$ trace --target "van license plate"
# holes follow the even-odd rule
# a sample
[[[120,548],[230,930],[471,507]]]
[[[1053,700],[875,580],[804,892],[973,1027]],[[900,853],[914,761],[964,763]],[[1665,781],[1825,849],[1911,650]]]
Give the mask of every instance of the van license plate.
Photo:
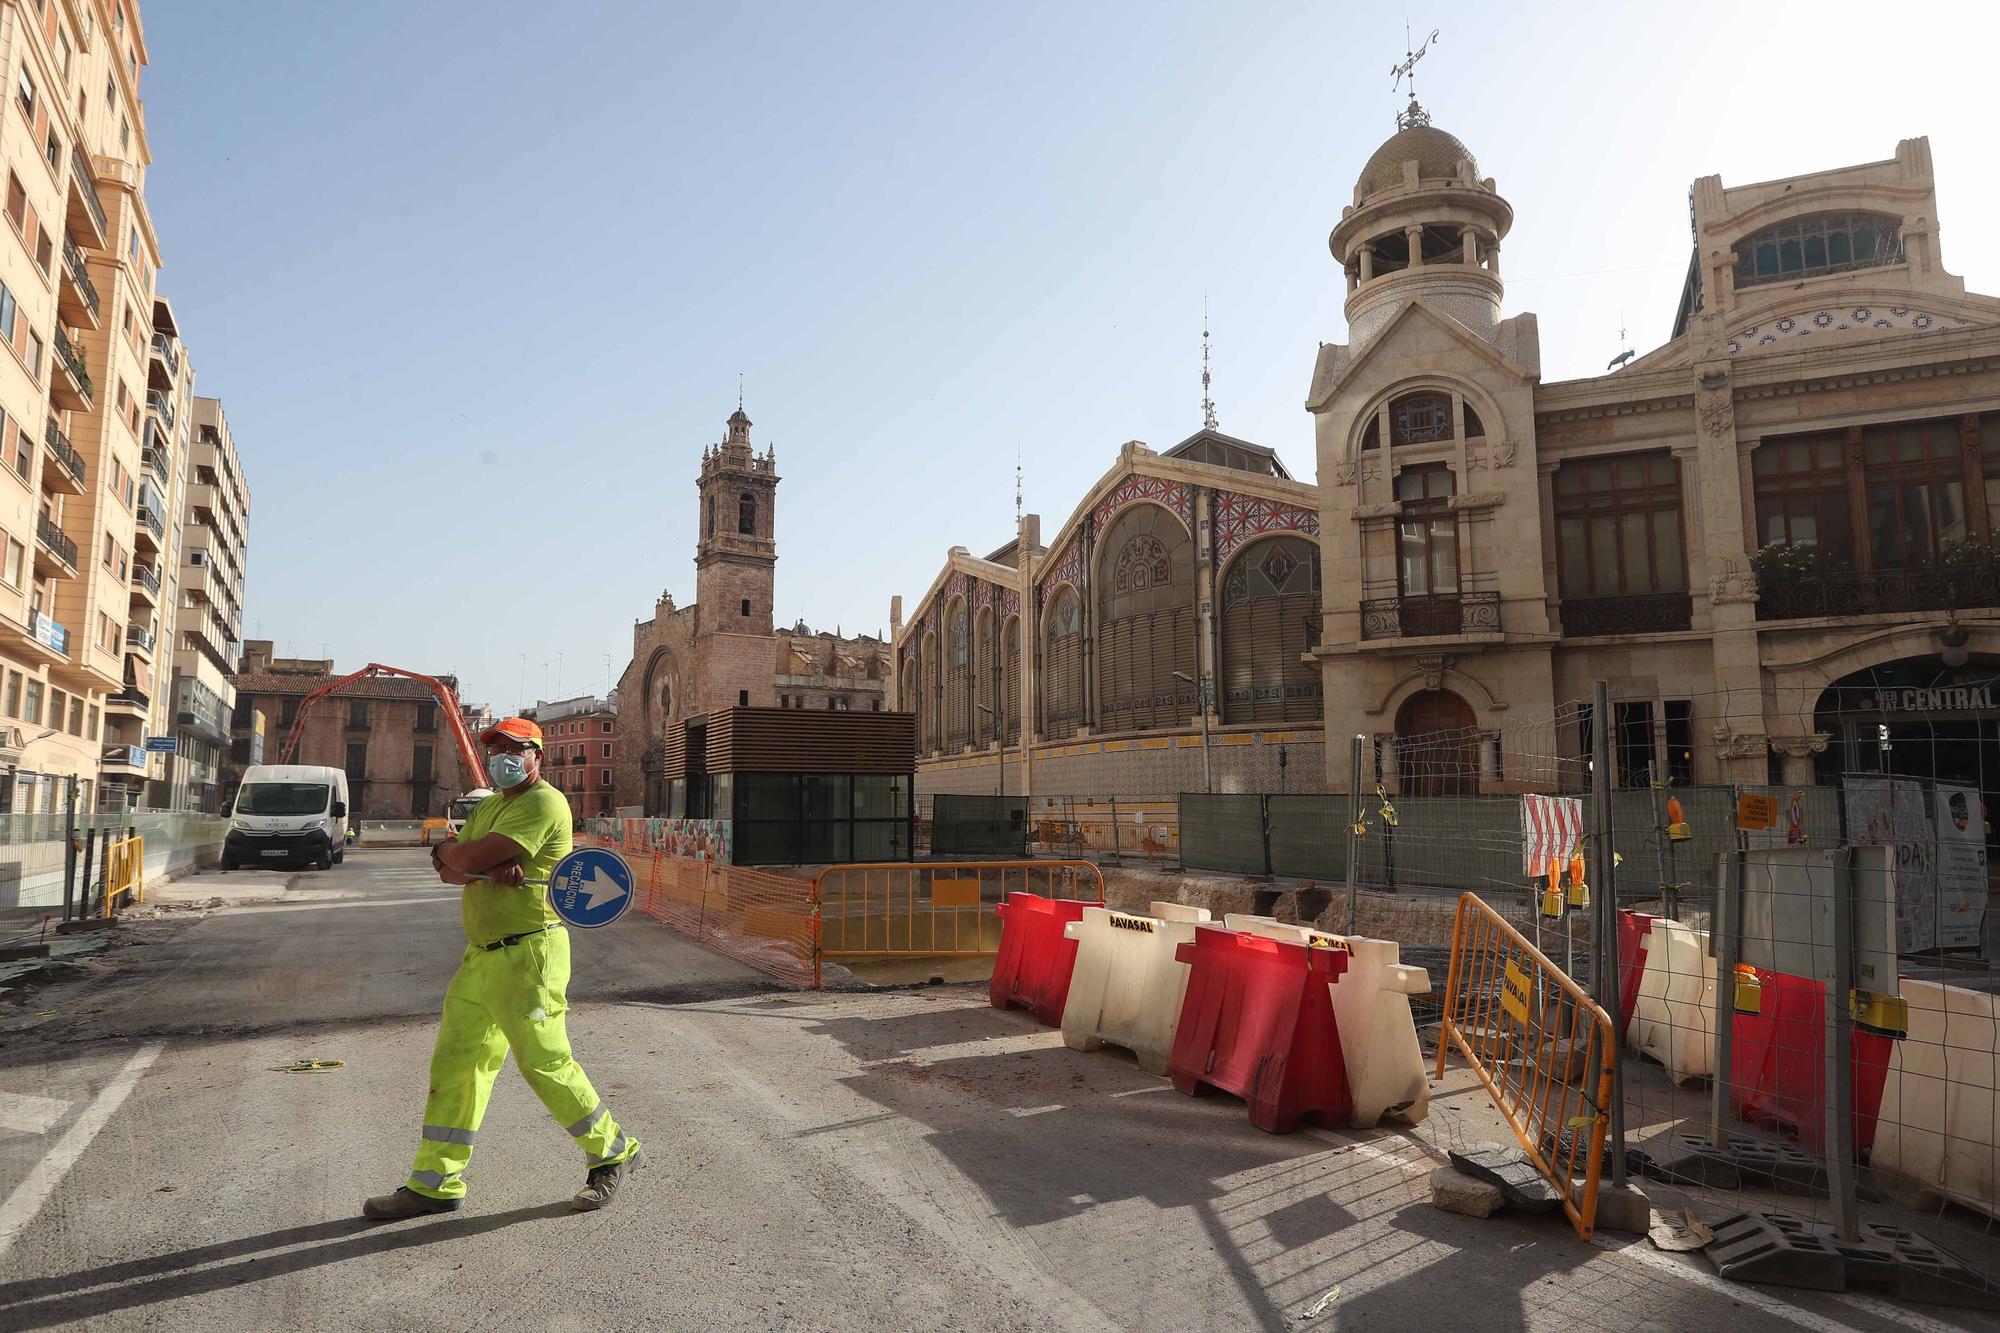
[[[260,855],[269,858],[278,858],[287,856],[290,853],[284,849],[268,849],[261,851]]]

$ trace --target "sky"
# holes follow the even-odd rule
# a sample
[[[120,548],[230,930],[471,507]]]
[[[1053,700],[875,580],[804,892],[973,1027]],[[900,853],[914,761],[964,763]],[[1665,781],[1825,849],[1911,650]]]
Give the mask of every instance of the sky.
[[[146,186],[198,392],[223,399],[252,495],[244,633],[294,655],[458,674],[464,699],[500,709],[611,688],[662,591],[693,600],[698,462],[742,394],[757,446],[778,454],[776,619],[886,635],[893,594],[914,605],[955,544],[985,555],[1012,537],[1017,457],[1028,510],[1051,536],[1132,438],[1163,451],[1200,428],[1203,300],[1221,429],[1277,449],[1296,477],[1314,477],[1312,421],[1303,404],[1318,343],[1346,341],[1343,283],[1326,238],[1402,103],[1387,72],[1406,52],[1403,11],[1351,3],[661,3],[523,0],[150,0],[143,90],[153,159]],[[1937,171],[1943,262],[1973,290],[2000,294],[1991,84],[2000,6],[1938,4],[1905,23],[1878,4],[1432,4],[1409,13],[1417,41],[1437,29],[1416,84],[1435,125],[1461,137],[1516,213],[1504,246],[1505,314],[1538,313],[1545,381],[1580,377],[1667,340],[1689,254],[1687,189],[1702,174],[1732,185],[1892,157],[1899,138],[1929,135]]]

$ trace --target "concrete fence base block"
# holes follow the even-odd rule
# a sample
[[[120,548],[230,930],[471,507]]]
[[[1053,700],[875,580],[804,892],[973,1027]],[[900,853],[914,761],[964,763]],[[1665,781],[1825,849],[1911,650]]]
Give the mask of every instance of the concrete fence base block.
[[[1504,1198],[1499,1187],[1488,1181],[1465,1174],[1450,1166],[1439,1166],[1431,1174],[1432,1203],[1444,1211],[1477,1218],[1488,1217],[1503,1206]]]
[[[1593,1226],[1596,1231],[1613,1231],[1627,1234],[1647,1235],[1651,1228],[1652,1202],[1642,1190],[1630,1183],[1621,1189],[1614,1188],[1607,1179],[1600,1183]],[[1573,1199],[1580,1209],[1583,1201],[1583,1182],[1578,1181],[1573,1184]]]
[[[1524,1211],[1548,1212],[1561,1206],[1562,1196],[1520,1147],[1488,1141],[1475,1144],[1468,1150],[1449,1149],[1449,1158],[1455,1168],[1488,1181],[1501,1191],[1507,1202]]]

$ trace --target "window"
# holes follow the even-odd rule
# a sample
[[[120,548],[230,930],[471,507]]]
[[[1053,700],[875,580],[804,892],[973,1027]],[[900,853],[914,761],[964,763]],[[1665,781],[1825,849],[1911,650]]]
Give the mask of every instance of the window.
[[[599,786],[603,788],[610,788],[613,784],[613,775],[608,769],[600,772],[600,779]]]
[[[436,730],[437,722],[437,710],[435,705],[430,703],[420,703],[416,711],[415,730],[419,732],[431,732]]]
[[[418,746],[413,748],[411,778],[412,782],[429,783],[432,779],[433,750],[427,746]]]
[[[1880,570],[1935,564],[1951,545],[1965,542],[1971,535],[1966,508],[1959,425],[1956,420],[1905,423],[1871,427],[1862,432],[1871,567]]]
[[[1651,702],[1615,702],[1614,707],[1614,769],[1616,784],[1620,788],[1650,786],[1654,769],[1652,707]]]
[[[1450,397],[1442,393],[1427,392],[1407,395],[1394,401],[1390,407],[1391,445],[1406,445],[1449,439],[1452,435],[1452,403]]]
[[[25,559],[25,548],[21,542],[8,537],[5,544],[4,569],[0,574],[8,586],[18,589],[22,586],[22,577]]]
[[[715,501],[712,494],[706,498],[706,535],[712,538],[715,533]]]
[[[28,346],[26,359],[31,375],[39,382],[42,373],[45,344],[43,339],[37,334],[31,331],[28,335]]]
[[[52,686],[49,695],[49,726],[60,731],[63,725],[67,697],[63,691]]]
[[[25,721],[32,725],[40,726],[42,717],[43,683],[30,677],[26,683],[24,709],[21,715]]]
[[[1319,669],[1305,661],[1305,653],[1316,644],[1320,613],[1318,545],[1308,538],[1279,534],[1248,545],[1228,564],[1221,591],[1221,710],[1224,723],[1314,721],[1321,716],[1321,690]]]
[[[747,707],[749,703],[748,690],[739,690],[739,706],[743,706]]]
[[[1834,568],[1850,568],[1854,560],[1854,544],[1848,496],[1844,438],[1838,432],[1820,435],[1767,440],[1759,444],[1753,456],[1753,476],[1759,545],[1777,544],[1816,548],[1824,562]]]
[[[87,711],[86,739],[94,742],[99,739],[99,723],[100,715],[98,706],[90,706]]]
[[[73,46],[67,34],[66,27],[58,30],[57,44],[58,62],[63,77],[67,79],[72,72]]]
[[[71,735],[82,736],[84,728],[84,705],[81,699],[72,696],[69,706],[69,720],[67,729]]]
[[[26,116],[32,121],[35,113],[37,94],[37,83],[24,62],[20,69],[17,86],[17,101]]]
[[[17,229],[25,231],[27,201],[24,187],[17,174],[10,171],[8,177],[6,204],[6,212],[9,219]]]
[[[750,616],[751,612],[751,604],[750,599],[746,598],[741,600],[740,608],[741,616],[746,618]]]
[[[348,743],[346,747],[345,771],[351,783],[365,782],[367,769],[367,745],[365,741]]]
[[[1670,453],[1653,453],[1563,462],[1553,481],[1558,537],[1558,565],[1563,598],[1575,600],[1685,592],[1687,587],[1680,518],[1679,468]]]
[[[1751,234],[1736,245],[1735,283],[1742,287],[1902,262],[1898,219],[1889,215],[1858,213],[1822,213],[1789,219]]]
[[[49,274],[53,260],[53,242],[51,234],[45,228],[37,227],[34,248],[34,258],[37,265],[45,275]]]
[[[1051,738],[1065,738],[1074,734],[1083,721],[1081,602],[1074,588],[1064,584],[1053,595],[1046,623],[1045,734]]]
[[[107,107],[114,106],[116,98],[115,89],[115,80],[113,76],[107,74],[105,89],[105,100]]]
[[[746,493],[739,497],[738,534],[754,535],[756,531],[756,501],[754,496]]]
[[[117,547],[115,539],[108,532],[104,538],[103,565],[108,569],[113,567],[115,554]]]
[[[53,129],[45,136],[44,155],[52,172],[59,173],[62,156],[62,146]]]
[[[1398,566],[1399,594],[1405,597],[1454,595],[1459,592],[1456,517],[1450,506],[1455,482],[1450,469],[1441,464],[1400,470],[1396,478],[1396,494],[1401,511],[1398,523]]]
[[[612,747],[610,743],[604,743],[602,746],[602,758],[609,761],[612,757]]]
[[[353,728],[359,728],[366,729],[369,725],[369,704],[364,700],[352,700],[350,703],[348,725]]]
[[[298,713],[299,699],[295,697],[285,697],[281,703],[279,728],[289,730],[294,724]]]
[[[614,724],[608,720],[600,724],[602,733],[606,735],[613,735],[614,728]]]
[[[121,115],[120,122],[120,144],[121,150],[128,150],[130,141],[130,126],[129,119]]]
[[[7,674],[7,683],[5,705],[5,713],[10,716],[21,717],[22,685],[22,677],[19,672],[9,670]]]
[[[1184,725],[1200,712],[1194,681],[1196,635],[1193,590],[1193,547],[1187,530],[1173,513],[1156,505],[1140,504],[1125,509],[1106,534],[1098,569],[1097,721],[1106,732]]]
[[[843,696],[836,696],[829,699],[829,708],[833,711],[849,711],[849,700]]]
[[[875,712],[881,711],[881,707],[882,701],[878,698],[871,700],[871,707],[870,711]],[[1014,738],[1010,736],[1010,741]]]
[[[1693,753],[1694,747],[1690,700],[1666,700],[1663,705],[1667,780],[1670,785],[1680,787],[1690,786],[1694,780]]]

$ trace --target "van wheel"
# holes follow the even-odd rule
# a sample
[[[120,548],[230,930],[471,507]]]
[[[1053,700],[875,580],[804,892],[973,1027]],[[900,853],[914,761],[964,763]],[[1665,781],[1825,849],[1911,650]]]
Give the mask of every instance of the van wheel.
[[[344,862],[345,849],[344,848],[334,853],[332,858],[333,864],[337,865]]]
[[[333,862],[333,858],[330,848],[322,847],[314,864],[316,870],[324,871],[330,869]]]
[[[220,867],[224,872],[234,871],[239,868],[239,864],[235,858],[225,853],[221,858]]]

